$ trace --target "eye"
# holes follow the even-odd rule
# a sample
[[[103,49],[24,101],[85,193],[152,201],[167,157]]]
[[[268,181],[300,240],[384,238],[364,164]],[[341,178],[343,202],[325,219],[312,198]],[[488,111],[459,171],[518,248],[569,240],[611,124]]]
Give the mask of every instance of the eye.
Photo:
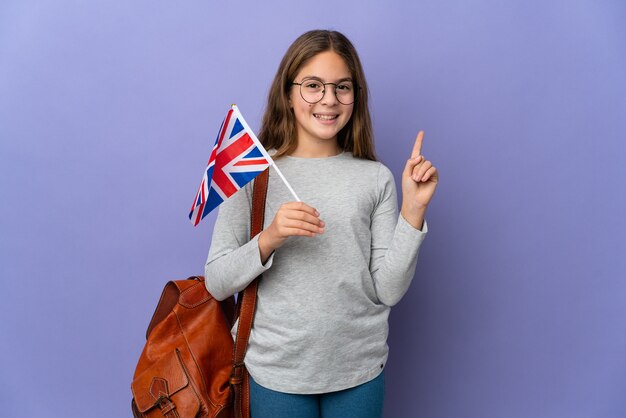
[[[340,91],[345,92],[349,92],[353,90],[353,86],[352,83],[348,82],[343,82],[337,85],[337,90]]]
[[[304,87],[311,90],[319,90],[323,89],[323,87],[322,83],[316,80],[307,80],[303,81],[303,87]]]

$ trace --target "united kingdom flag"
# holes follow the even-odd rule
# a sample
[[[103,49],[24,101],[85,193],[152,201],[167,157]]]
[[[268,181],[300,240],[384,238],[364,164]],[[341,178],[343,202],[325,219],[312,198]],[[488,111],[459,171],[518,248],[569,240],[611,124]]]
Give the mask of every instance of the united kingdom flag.
[[[195,226],[211,211],[266,169],[269,165],[273,165],[273,161],[247,124],[236,106],[234,104],[226,115],[219,132],[204,174],[189,215],[191,222]]]

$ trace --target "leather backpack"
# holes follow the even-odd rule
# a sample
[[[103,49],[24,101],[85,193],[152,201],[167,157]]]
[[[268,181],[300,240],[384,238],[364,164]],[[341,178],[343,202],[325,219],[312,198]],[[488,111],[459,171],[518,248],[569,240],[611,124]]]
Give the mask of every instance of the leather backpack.
[[[206,289],[203,276],[193,276],[186,280],[171,281],[166,284],[146,333],[147,341],[137,364],[131,388],[133,396],[131,407],[135,418],[153,418],[157,417],[178,418],[246,418],[250,417],[249,402],[249,378],[243,362],[253,320],[259,276],[239,295],[237,305],[233,296],[219,303]],[[268,169],[255,178],[251,216],[251,239],[262,231],[268,178]],[[239,317],[237,335],[234,342],[230,331],[237,317]]]

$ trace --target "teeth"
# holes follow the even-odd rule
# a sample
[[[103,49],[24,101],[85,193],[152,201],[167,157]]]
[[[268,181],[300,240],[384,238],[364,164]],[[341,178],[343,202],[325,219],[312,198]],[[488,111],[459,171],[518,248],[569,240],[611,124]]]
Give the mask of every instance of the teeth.
[[[314,116],[319,119],[324,120],[332,120],[338,117],[338,115],[323,115],[315,114]]]

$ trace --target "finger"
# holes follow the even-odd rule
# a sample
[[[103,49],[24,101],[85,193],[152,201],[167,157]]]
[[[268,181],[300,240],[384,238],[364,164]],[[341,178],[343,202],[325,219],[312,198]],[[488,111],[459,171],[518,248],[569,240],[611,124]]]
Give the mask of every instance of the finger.
[[[295,220],[304,221],[312,224],[317,225],[323,224],[323,221],[318,217],[310,214],[304,211],[298,210],[289,210],[285,215],[288,219]]]
[[[285,228],[284,233],[285,236],[305,236],[312,237],[316,236],[316,233],[309,231],[297,228]]]
[[[412,177],[415,181],[419,181],[423,176],[428,169],[432,167],[432,163],[429,161],[425,161],[424,163],[414,168],[413,174]]]
[[[283,223],[283,227],[289,229],[296,229],[310,232],[315,233],[323,233],[324,228],[304,221],[288,219]]]
[[[425,182],[431,179],[431,178],[435,178],[435,176],[437,173],[437,171],[435,167],[430,167],[432,168],[428,169],[420,181]]]
[[[408,160],[407,160],[404,171],[406,175],[410,175],[412,174],[415,167],[423,161],[423,155],[422,157],[421,155],[416,158],[412,158]]]
[[[284,204],[280,207],[288,208],[286,209],[299,210],[304,211],[314,216],[319,216],[319,212],[314,208],[310,206],[303,202],[289,202]]]
[[[415,143],[412,151],[411,158],[414,158],[420,155],[424,136],[424,131],[420,130],[418,134],[417,135]]]

